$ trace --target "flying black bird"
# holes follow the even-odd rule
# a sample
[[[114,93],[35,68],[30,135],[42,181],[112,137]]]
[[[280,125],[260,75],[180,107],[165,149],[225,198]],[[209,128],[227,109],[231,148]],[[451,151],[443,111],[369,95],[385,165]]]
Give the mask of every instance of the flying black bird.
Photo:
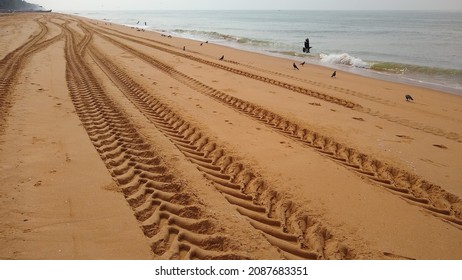
[[[218,60],[222,60],[220,61],[224,60],[224,55]]]
[[[310,45],[309,38],[306,38],[304,45],[303,52],[308,53],[310,53],[310,49],[312,48]]]
[[[411,95],[407,94],[406,96],[405,94],[406,101],[413,101],[413,99]]]
[[[331,76],[331,78],[335,78],[336,76],[336,71],[334,71]]]
[[[294,70],[299,70],[299,69],[295,63],[294,61],[293,66]]]

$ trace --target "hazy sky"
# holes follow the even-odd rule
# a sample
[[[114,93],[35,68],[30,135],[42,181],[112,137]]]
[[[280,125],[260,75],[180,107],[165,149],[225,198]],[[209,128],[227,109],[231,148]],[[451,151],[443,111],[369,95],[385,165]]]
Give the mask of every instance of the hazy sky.
[[[379,9],[396,10],[462,10],[462,0],[29,0],[26,2],[35,3],[44,6],[44,8],[56,10],[122,10],[166,10],[171,9],[184,10],[229,9],[293,9],[336,10],[375,10]]]

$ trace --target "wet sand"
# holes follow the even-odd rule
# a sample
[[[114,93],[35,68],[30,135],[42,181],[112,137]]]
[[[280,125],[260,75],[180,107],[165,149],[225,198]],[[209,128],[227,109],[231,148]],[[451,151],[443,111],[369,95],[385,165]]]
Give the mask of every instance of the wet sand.
[[[20,14],[0,16],[0,230],[0,259],[462,259],[462,173],[462,97],[438,91],[363,77],[337,70],[337,78],[331,78],[332,69],[224,47],[219,45],[163,36],[157,33],[65,15],[52,14]],[[415,101],[406,102],[405,94],[411,94]],[[292,69],[295,62],[300,70]]]

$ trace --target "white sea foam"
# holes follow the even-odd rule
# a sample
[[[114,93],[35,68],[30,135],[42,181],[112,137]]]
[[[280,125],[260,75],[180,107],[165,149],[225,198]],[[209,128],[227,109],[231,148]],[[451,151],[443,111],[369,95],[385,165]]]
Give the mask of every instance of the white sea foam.
[[[354,11],[97,11],[79,13],[90,18],[107,19],[114,23],[126,24],[132,27],[160,31],[165,34],[199,40],[272,55],[322,64],[357,73],[377,73],[401,79],[411,79],[428,83],[433,83],[460,90],[462,86],[462,54],[459,49],[462,42],[462,12]],[[306,37],[310,39],[311,53],[302,53]]]
[[[370,64],[364,61],[359,58],[352,56],[346,53],[338,54],[331,54],[327,55],[322,53],[321,52],[320,57],[322,63],[333,64],[339,64],[344,65],[361,68],[370,68]]]

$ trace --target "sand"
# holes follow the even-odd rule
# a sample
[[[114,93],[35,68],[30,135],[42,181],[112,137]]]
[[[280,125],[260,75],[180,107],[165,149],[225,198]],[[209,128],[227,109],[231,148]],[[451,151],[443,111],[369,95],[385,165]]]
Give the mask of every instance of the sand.
[[[51,13],[1,15],[0,23],[0,259],[462,259],[462,97],[430,89],[372,79],[337,70],[337,78],[331,78],[332,69],[288,60],[165,35],[67,15]],[[406,102],[405,94],[411,94],[415,101]],[[298,64],[299,70],[292,69],[293,62]]]

